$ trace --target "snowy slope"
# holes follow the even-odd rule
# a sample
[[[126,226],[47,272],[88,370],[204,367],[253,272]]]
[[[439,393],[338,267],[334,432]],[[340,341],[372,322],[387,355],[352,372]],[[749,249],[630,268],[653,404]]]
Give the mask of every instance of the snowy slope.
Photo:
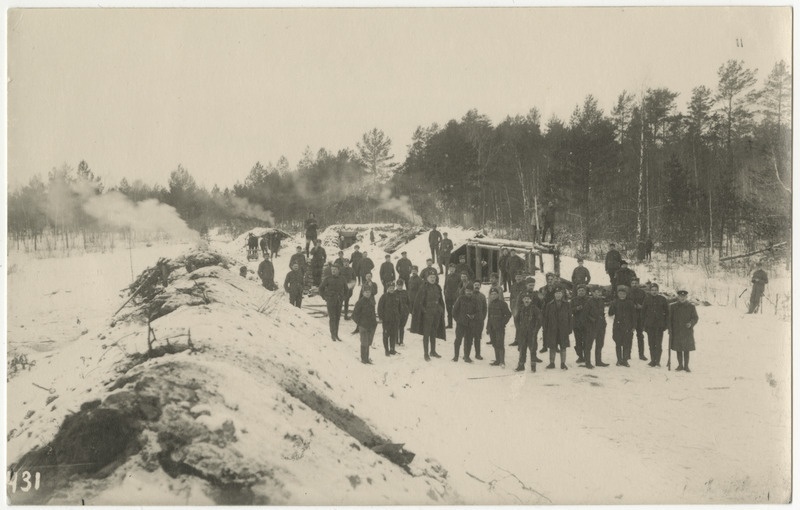
[[[200,380],[203,404],[190,404],[188,417],[209,437],[228,440],[234,457],[221,457],[212,443],[202,447],[206,475],[225,464],[241,475],[245,464],[251,472],[276,473],[251,487],[253,500],[294,504],[469,503],[475,504],[686,503],[737,503],[786,502],[790,496],[790,325],[761,315],[748,316],[731,307],[701,307],[691,374],[651,368],[634,358],[631,368],[614,367],[611,331],[607,332],[604,358],[613,366],[591,371],[575,366],[572,349],[568,356],[569,371],[513,372],[518,352],[507,346],[505,368],[491,367],[492,347],[482,344],[484,362],[452,363],[453,329],[438,349],[444,358],[424,363],[420,336],[408,334],[400,356],[386,358],[380,345],[381,325],[376,334],[373,367],[358,363],[358,340],[349,321],[341,321],[342,344],[329,341],[326,319],[309,316],[321,298],[305,299],[303,311],[288,307],[288,298],[223,271],[209,279],[211,305],[181,308],[153,323],[160,337],[191,330],[193,344],[207,350],[192,355],[187,351],[151,360],[128,371],[156,381]],[[44,353],[31,352],[38,365],[11,378],[9,384],[9,461],[52,439],[65,416],[89,400],[127,391],[127,386],[111,391],[102,383],[118,379],[127,354],[145,350],[144,329],[138,325],[107,326],[110,314],[120,302],[107,292],[108,305],[92,307],[96,326],[73,342],[67,334]],[[232,500],[207,480],[185,474],[172,478],[139,453],[102,481],[75,485],[52,501],[70,502],[89,493],[88,503],[118,503],[134,497],[140,503],[206,503]],[[285,392],[298,380],[339,408],[350,410],[373,430],[417,454],[411,466],[413,476],[362,446],[352,436]],[[9,277],[9,294],[33,300],[66,285],[61,281],[27,282],[39,262],[23,261]],[[75,308],[50,296],[51,320],[69,329]],[[287,239],[276,264],[276,280],[282,284],[290,255],[303,238]],[[425,233],[405,246],[413,262],[422,266],[429,252]],[[70,295],[73,300],[92,301],[97,291],[74,280]],[[36,317],[21,308],[9,315],[9,333]],[[164,406],[162,412],[188,419],[180,400]],[[117,262],[116,286],[128,284],[130,269]],[[151,425],[147,454],[158,451],[157,425]],[[76,271],[80,266],[74,259],[60,259],[63,271]],[[142,391],[161,394],[164,382],[146,384]],[[361,242],[378,263],[381,248]],[[57,399],[45,405],[50,394],[32,383],[56,390]],[[571,275],[570,258],[562,257],[562,275]],[[605,273],[589,264],[593,277],[605,283]],[[453,239],[474,234],[445,228]],[[245,259],[242,247],[227,247],[240,260]],[[191,452],[178,452],[191,462],[198,462]],[[510,322],[506,336],[508,344],[514,333]],[[9,334],[10,350],[15,348],[14,336]],[[255,271],[257,260],[245,264]]]

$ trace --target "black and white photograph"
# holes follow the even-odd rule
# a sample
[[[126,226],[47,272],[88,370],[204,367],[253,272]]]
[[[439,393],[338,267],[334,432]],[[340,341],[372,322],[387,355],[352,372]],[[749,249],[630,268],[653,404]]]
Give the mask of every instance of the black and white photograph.
[[[7,79],[4,261],[6,364],[6,504],[11,505],[203,506],[208,505],[353,506],[790,504],[792,500],[792,396],[793,6],[758,6],[297,6],[201,7],[18,6],[6,10]]]

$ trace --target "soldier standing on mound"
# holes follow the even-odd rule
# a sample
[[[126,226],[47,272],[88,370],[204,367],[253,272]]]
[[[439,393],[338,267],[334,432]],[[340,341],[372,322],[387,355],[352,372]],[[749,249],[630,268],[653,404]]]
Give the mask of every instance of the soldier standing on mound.
[[[681,371],[692,372],[689,368],[689,353],[695,349],[695,341],[693,333],[693,329],[699,320],[695,306],[687,301],[688,292],[685,290],[678,290],[678,301],[670,305],[670,310],[668,323],[668,327],[670,339],[670,346],[672,350],[676,351],[678,362],[678,366],[675,371]]]

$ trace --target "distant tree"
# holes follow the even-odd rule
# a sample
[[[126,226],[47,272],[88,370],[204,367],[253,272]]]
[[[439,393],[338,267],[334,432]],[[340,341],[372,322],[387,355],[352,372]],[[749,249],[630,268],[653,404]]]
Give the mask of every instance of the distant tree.
[[[390,176],[388,172],[397,165],[390,162],[395,156],[391,153],[392,140],[382,131],[374,128],[363,135],[361,141],[357,143],[357,158],[374,180],[379,182],[386,181]]]

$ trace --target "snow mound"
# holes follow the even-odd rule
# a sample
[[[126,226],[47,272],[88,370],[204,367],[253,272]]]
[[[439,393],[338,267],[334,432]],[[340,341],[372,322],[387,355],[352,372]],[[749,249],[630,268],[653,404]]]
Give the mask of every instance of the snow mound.
[[[159,302],[159,315],[143,327],[132,313],[105,332],[103,344],[87,337],[72,344],[74,352],[62,352],[60,367],[75,362],[75,370],[64,370],[51,385],[65,392],[51,409],[29,414],[8,436],[8,457],[16,471],[35,468],[42,472],[41,490],[10,494],[12,503],[89,504],[131,504],[144,488],[149,504],[294,504],[301,505],[459,503],[459,498],[449,484],[447,471],[433,459],[410,452],[356,412],[349,397],[350,375],[340,368],[354,363],[356,353],[339,349],[328,340],[324,325],[289,304],[284,292],[271,292],[218,264],[187,271],[185,267],[170,272],[168,285],[136,307],[140,310]],[[15,384],[31,383],[37,371],[15,377]]]

